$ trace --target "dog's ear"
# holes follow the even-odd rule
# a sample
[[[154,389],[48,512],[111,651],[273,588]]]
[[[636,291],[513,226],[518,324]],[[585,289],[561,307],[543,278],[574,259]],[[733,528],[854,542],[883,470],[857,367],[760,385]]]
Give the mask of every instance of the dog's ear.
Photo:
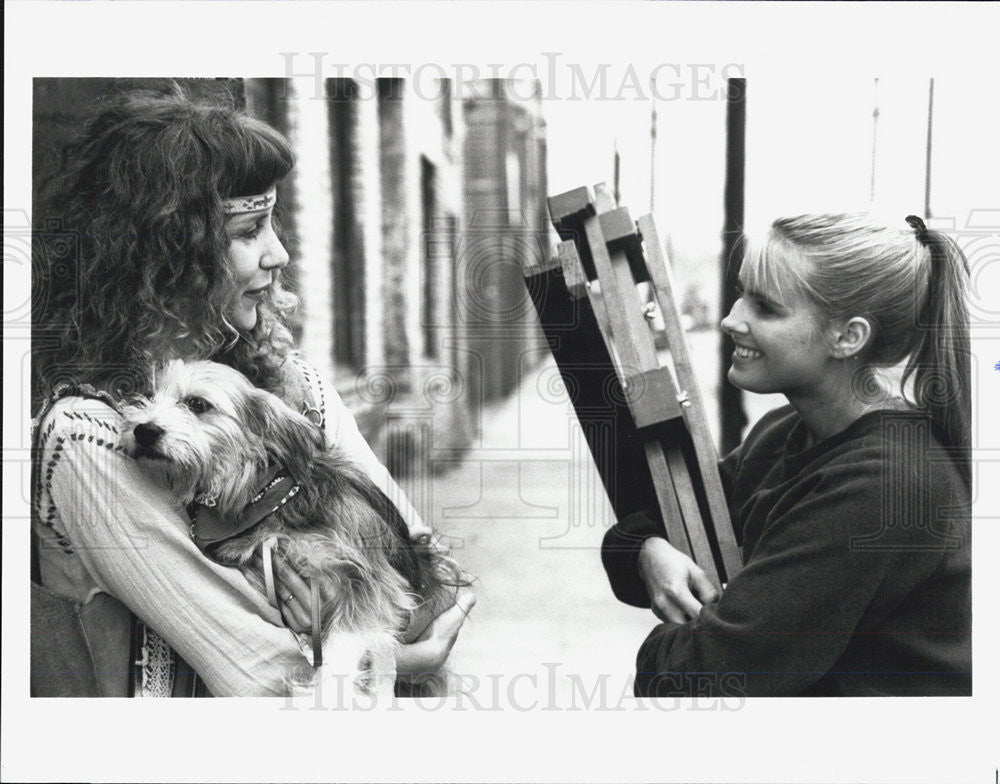
[[[322,449],[324,444],[323,431],[304,416],[294,411],[273,395],[263,390],[255,389],[250,395],[247,408],[247,428],[261,439],[270,457],[286,467],[293,477],[300,481],[307,473],[316,453]]]

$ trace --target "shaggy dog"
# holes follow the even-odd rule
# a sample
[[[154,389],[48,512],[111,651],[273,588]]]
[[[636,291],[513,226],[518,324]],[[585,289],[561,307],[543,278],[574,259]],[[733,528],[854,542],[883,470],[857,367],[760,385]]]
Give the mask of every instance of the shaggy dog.
[[[395,672],[395,653],[408,626],[413,627],[415,612],[428,619],[454,602],[454,587],[464,583],[457,568],[428,542],[414,545],[396,508],[362,471],[350,463],[336,448],[326,447],[322,429],[269,393],[255,387],[240,372],[218,363],[171,361],[158,373],[152,398],[141,398],[124,409],[126,448],[141,465],[189,505],[193,536],[208,556],[222,564],[238,567],[257,588],[273,596],[269,573],[263,568],[262,543],[313,586],[314,619],[321,617],[321,630],[314,629],[314,651],[322,638],[323,673],[353,679],[356,692],[391,696]],[[320,607],[316,598],[318,585],[336,598]]]

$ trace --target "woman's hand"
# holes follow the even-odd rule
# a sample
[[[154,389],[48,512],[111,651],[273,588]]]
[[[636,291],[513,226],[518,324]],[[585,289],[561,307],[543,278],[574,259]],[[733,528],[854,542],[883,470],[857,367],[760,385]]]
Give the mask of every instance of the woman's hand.
[[[397,654],[397,670],[400,675],[419,675],[437,671],[447,659],[468,614],[476,602],[475,594],[471,590],[464,588],[458,591],[454,604],[433,619],[413,643],[403,646]],[[310,589],[308,582],[280,559],[274,558],[275,587],[283,620],[288,628],[297,633],[308,633],[312,630]],[[323,582],[322,601],[336,601],[336,588]]]
[[[682,623],[697,616],[703,605],[718,598],[719,593],[702,569],[689,557],[676,549],[661,537],[651,537],[644,542],[639,557],[639,573],[645,584],[650,597],[654,614],[663,621]]]
[[[281,615],[286,627],[297,633],[310,633],[312,629],[311,604],[311,595],[309,582],[301,576],[284,561],[280,558],[272,555],[274,571],[275,591]],[[322,606],[337,599],[337,587],[328,581],[323,580],[320,589],[321,593],[320,600]],[[255,553],[255,557],[259,566],[260,554]]]
[[[455,643],[459,632],[469,612],[476,602],[475,594],[470,590],[461,588],[457,595],[455,603],[435,618],[417,638],[415,642],[404,646],[398,651],[396,660],[397,672],[400,676],[425,674],[435,672],[442,667]]]

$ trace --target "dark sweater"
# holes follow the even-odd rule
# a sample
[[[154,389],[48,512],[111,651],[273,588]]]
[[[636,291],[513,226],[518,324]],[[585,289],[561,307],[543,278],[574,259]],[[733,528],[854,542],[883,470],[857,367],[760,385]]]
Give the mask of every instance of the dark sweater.
[[[805,424],[789,406],[763,416],[741,447],[721,462],[720,470],[745,565],[717,601],[704,607],[697,618],[684,624],[662,623],[649,634],[637,655],[636,696],[773,695],[971,695],[970,495],[954,464],[931,433],[929,419],[915,412],[887,411],[868,413],[837,435],[807,448]],[[660,519],[638,513],[623,520],[606,534],[601,555],[615,594],[624,602],[648,608],[649,598],[638,573],[638,550],[648,536],[665,536]]]

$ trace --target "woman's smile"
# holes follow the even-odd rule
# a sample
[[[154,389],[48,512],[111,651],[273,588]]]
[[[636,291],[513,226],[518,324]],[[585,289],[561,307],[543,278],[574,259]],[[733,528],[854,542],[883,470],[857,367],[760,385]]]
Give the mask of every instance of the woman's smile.
[[[824,320],[817,307],[802,294],[789,288],[781,297],[777,291],[751,290],[743,291],[730,312],[722,321],[722,329],[734,342],[731,367],[728,374],[729,381],[742,389],[757,393],[801,394],[805,390],[818,388],[825,383],[829,352],[822,326]]]
[[[734,361],[742,360],[743,361],[747,361],[759,358],[763,356],[763,353],[754,349],[736,344],[733,356]]]

